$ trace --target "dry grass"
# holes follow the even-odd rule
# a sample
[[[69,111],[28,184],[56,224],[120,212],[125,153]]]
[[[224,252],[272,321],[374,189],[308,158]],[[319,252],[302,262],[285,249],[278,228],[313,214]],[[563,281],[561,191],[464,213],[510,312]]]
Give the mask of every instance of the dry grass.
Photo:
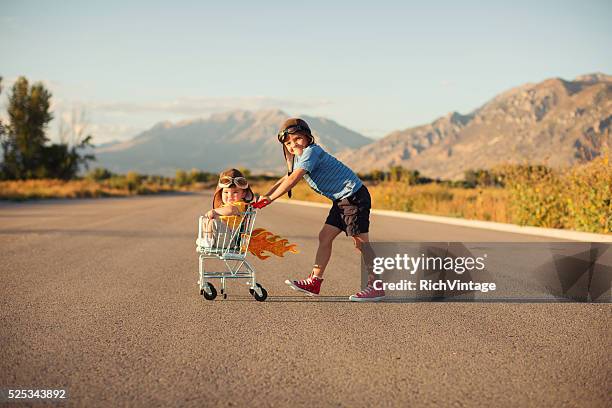
[[[498,222],[608,234],[612,234],[612,167],[607,156],[597,158],[589,163],[562,170],[553,170],[544,167],[530,166],[514,166],[501,169],[505,183],[505,188],[487,187],[473,189],[452,187],[442,184],[410,185],[404,182],[383,182],[367,185],[372,197],[372,207],[378,209],[384,209]],[[300,200],[329,203],[328,199],[315,193],[305,182],[301,182],[293,189],[293,198]],[[260,183],[254,186],[257,192],[265,193],[273,183]]]
[[[509,192],[503,189],[497,188],[466,189],[462,188],[451,188],[437,184],[418,185],[413,186],[400,182],[384,182],[376,184],[369,184],[368,188],[372,197],[372,207],[378,209],[384,209],[482,220],[505,222],[512,222],[508,209]],[[328,199],[314,192],[303,180],[293,190],[293,198],[299,200],[330,203]],[[254,189],[264,194],[273,183],[257,184]]]
[[[514,166],[496,170],[503,176],[505,188],[494,187],[470,188],[451,187],[445,184],[411,185],[405,182],[389,181],[369,184],[373,208],[394,210],[481,220],[600,233],[612,233],[612,167],[607,156],[597,158],[589,163],[562,170],[553,170],[540,166]],[[144,176],[131,172],[124,176],[114,176],[105,180],[84,179],[71,181],[52,180],[0,181],[0,199],[22,200],[36,198],[62,198],[124,196],[182,190],[197,190],[210,185],[199,184],[179,185],[176,181]],[[303,180],[293,190],[293,198],[300,200],[329,203],[328,199],[314,192]],[[265,193],[274,182],[257,182],[252,185],[256,192]]]
[[[169,185],[159,185],[148,183],[143,183],[134,188],[128,185],[119,185],[103,181],[98,182],[91,180],[77,180],[67,181],[51,179],[40,179],[38,180],[12,181],[4,181],[0,182],[0,199],[17,200],[37,199],[46,198],[81,198],[96,197],[127,196],[141,194],[151,194],[166,191],[176,190]]]
[[[388,182],[369,187],[372,197],[373,207],[377,208],[462,218],[502,222],[512,222],[511,214],[508,209],[509,195],[507,191],[499,188],[479,188],[475,189],[453,188],[438,184],[432,184],[412,186],[397,182]]]

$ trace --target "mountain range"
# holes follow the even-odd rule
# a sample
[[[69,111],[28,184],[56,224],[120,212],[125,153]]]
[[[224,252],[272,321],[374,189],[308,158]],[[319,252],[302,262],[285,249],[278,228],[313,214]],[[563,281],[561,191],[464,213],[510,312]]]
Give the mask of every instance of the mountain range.
[[[132,170],[148,174],[160,174],[173,175],[177,169],[199,169],[217,172],[229,167],[240,167],[247,168],[254,172],[282,172],[284,163],[282,149],[275,136],[279,127],[289,116],[281,110],[264,110],[255,112],[245,111],[234,111],[213,115],[207,119],[200,119],[176,123],[162,122],[126,142],[106,145],[95,150],[98,165],[120,173]],[[355,149],[368,144],[373,140],[325,118],[302,116],[312,128],[318,143],[331,153],[336,154],[347,149]]]
[[[571,82],[556,77],[536,84],[528,84],[506,91],[467,115],[452,112],[428,124],[394,132],[373,143],[351,151],[339,154],[339,158],[359,172],[376,168],[383,169],[396,165],[416,169],[427,176],[454,179],[461,178],[465,170],[490,168],[501,163],[544,163],[554,167],[566,166],[582,161],[587,161],[600,154],[605,146],[612,147],[612,76],[601,74],[579,76]]]
[[[392,132],[381,139],[373,140],[325,118],[302,116],[310,125],[319,144],[355,170],[361,172],[401,165],[406,168],[416,169],[426,176],[453,179],[461,179],[465,170],[490,168],[501,163],[544,163],[554,167],[566,166],[591,159],[601,154],[606,146],[612,146],[612,76],[598,73],[578,77],[570,81],[554,78],[535,84],[526,84],[501,93],[468,115],[452,112],[424,125]],[[282,150],[275,137],[278,127],[289,116],[281,110],[235,111],[213,115],[209,118],[176,123],[162,122],[126,142],[108,145],[96,149],[97,164],[117,172],[135,171],[151,174],[174,174],[175,170],[196,168],[216,172],[228,167],[244,167],[256,172],[282,173],[283,169]]]

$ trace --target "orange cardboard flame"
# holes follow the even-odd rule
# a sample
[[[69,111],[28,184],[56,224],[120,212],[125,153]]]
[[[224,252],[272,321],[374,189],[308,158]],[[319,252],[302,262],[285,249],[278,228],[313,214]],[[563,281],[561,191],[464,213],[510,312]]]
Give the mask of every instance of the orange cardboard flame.
[[[269,258],[271,256],[263,254],[267,252],[280,257],[284,257],[284,254],[288,252],[293,253],[299,253],[296,244],[289,244],[289,241],[262,228],[257,228],[252,233],[248,249],[250,253],[262,260]]]

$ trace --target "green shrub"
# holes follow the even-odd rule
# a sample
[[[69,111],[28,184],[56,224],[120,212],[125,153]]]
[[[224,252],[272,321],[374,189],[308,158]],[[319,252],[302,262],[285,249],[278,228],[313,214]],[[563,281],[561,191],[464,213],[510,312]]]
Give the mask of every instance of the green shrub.
[[[131,192],[137,191],[141,183],[142,178],[137,172],[131,171],[126,174],[125,178],[128,189]]]
[[[612,207],[610,203],[612,196],[612,169],[607,156],[597,158],[589,163],[562,170],[556,170],[543,166],[523,166],[505,167],[504,180],[512,198],[511,204],[513,219],[517,224],[554,228],[564,228],[589,232],[606,233],[612,232]]]
[[[191,180],[187,173],[183,170],[177,170],[175,174],[175,185],[181,187],[191,184]]]
[[[107,169],[98,167],[88,172],[85,178],[90,180],[97,181],[107,180],[113,176],[113,173],[111,172]]]

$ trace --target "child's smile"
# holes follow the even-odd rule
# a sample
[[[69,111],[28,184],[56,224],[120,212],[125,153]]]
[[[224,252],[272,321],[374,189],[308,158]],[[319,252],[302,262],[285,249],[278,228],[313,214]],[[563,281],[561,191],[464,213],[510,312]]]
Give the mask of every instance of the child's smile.
[[[245,190],[243,189],[238,188],[234,187],[229,187],[231,188],[223,188],[222,193],[222,199],[223,203],[231,203],[240,201],[244,199],[245,195]]]
[[[304,148],[308,147],[309,140],[303,136],[299,134],[290,134],[287,138],[284,143],[285,146],[289,152],[291,154],[299,156],[303,153]]]

